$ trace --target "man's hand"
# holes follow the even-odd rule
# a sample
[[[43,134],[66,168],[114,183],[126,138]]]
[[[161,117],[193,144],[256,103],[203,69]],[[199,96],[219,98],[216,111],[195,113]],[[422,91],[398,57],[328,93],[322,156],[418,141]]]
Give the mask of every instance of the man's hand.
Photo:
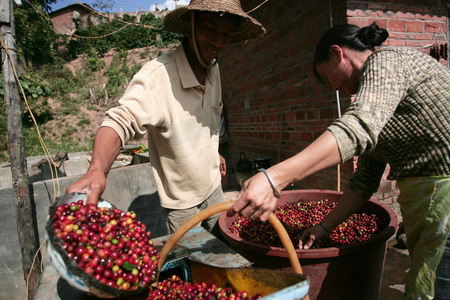
[[[80,178],[80,179],[68,187],[65,192],[68,194],[75,192],[87,194],[87,203],[91,203],[97,205],[101,195],[104,191],[106,186],[106,176],[104,172],[96,171],[89,171]]]
[[[225,158],[224,158],[220,155],[219,154],[220,158],[220,164],[219,169],[220,167],[220,172],[221,176],[225,176],[226,174],[227,169],[226,168],[226,162]]]

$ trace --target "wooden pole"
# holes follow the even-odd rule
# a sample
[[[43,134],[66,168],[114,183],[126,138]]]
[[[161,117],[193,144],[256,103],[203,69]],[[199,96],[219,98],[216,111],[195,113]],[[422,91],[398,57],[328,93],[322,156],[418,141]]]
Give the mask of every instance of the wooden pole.
[[[28,288],[27,292],[28,298],[32,299],[36,292],[38,287],[41,275],[39,269],[41,258],[36,254],[39,248],[39,241],[34,203],[30,196],[30,191],[22,127],[19,86],[14,73],[17,68],[17,63],[13,6],[13,0],[2,0],[0,3],[0,36],[1,46],[2,68],[4,79],[4,97],[6,105],[7,117],[8,144],[10,159],[15,202],[17,214],[17,225],[20,248],[22,256],[22,262],[25,280]]]

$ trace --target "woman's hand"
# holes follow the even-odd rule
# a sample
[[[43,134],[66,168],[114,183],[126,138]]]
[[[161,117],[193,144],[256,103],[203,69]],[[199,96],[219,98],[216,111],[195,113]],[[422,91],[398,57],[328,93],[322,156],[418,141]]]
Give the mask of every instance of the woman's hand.
[[[299,249],[308,249],[313,245],[316,240],[319,240],[329,235],[329,234],[323,227],[319,225],[315,225],[315,226],[309,228],[304,231],[299,240]]]
[[[260,172],[244,182],[243,186],[236,199],[238,200],[235,203],[226,214],[230,217],[236,214],[254,219],[258,219],[262,221],[266,221],[271,213],[276,207],[277,199],[274,194],[273,190],[265,174]]]

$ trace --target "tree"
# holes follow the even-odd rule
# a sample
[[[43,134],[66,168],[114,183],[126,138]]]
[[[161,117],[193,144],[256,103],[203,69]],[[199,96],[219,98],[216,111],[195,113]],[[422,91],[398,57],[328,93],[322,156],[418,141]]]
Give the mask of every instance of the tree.
[[[46,12],[50,10],[50,4],[55,3],[57,0],[29,0],[20,5],[15,5],[14,12],[16,25],[18,53],[25,62],[27,64],[40,65],[51,61],[53,57],[54,43],[56,37],[49,18]]]
[[[91,5],[99,11],[104,12],[111,12],[115,4],[115,2],[114,1],[110,1],[97,0]]]

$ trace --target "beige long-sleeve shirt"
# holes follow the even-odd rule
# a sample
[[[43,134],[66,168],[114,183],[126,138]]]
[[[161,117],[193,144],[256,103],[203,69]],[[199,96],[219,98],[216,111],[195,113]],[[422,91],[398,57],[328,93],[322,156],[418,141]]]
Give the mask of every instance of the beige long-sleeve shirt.
[[[119,136],[123,144],[132,139],[142,137],[147,131],[148,135],[149,154],[161,204],[164,208],[175,209],[183,209],[192,207],[204,201],[220,185],[219,156],[218,150],[220,122],[220,117],[223,105],[221,99],[221,86],[219,69],[217,65],[207,70],[207,75],[205,85],[201,85],[196,78],[189,64],[182,45],[175,50],[161,56],[144,65],[140,71],[134,76],[118,106],[107,111],[106,116],[101,126],[108,126],[115,130]]]
[[[344,161],[359,154],[358,168],[350,180],[349,187],[365,197],[370,197],[377,189],[386,164],[390,164],[391,169],[388,179],[395,179],[406,177],[439,176],[450,175],[450,70],[428,55],[411,48],[395,47],[386,47],[376,51],[367,59],[361,71],[360,86],[354,101],[342,117],[334,122],[328,129],[337,140],[342,160]]]

